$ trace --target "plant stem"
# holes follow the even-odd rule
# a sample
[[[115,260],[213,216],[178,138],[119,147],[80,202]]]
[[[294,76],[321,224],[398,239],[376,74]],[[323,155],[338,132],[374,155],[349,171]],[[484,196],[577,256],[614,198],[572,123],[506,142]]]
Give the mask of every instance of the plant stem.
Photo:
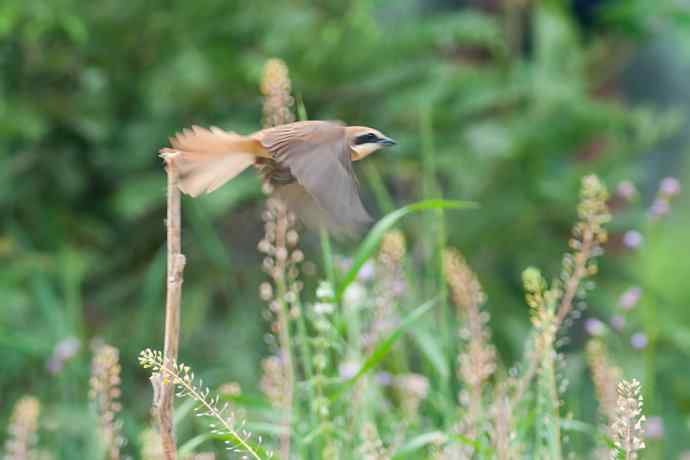
[[[242,437],[239,433],[232,428],[227,419],[217,408],[214,404],[209,403],[206,396],[200,393],[194,386],[191,381],[186,379],[168,366],[172,361],[158,363],[159,367],[163,374],[167,374],[171,377],[169,382],[163,384],[163,388],[169,388],[174,390],[176,384],[181,385],[189,394],[195,400],[201,403],[207,410],[209,415],[213,417],[219,421],[227,431],[228,434],[238,442],[243,449],[244,449],[256,459],[261,460],[259,455]]]
[[[304,368],[305,378],[307,381],[311,381],[313,374],[313,369],[311,353],[308,333],[304,316],[306,313],[302,304],[298,300],[296,307],[298,308],[300,313],[297,319],[297,333],[299,337],[299,344],[302,357],[302,364]]]
[[[323,261],[327,279],[331,285],[332,289],[336,290],[336,277],[331,245],[330,236],[327,229],[321,226],[320,231],[320,239]]]
[[[277,314],[279,327],[280,355],[284,371],[285,385],[284,389],[286,417],[284,423],[287,429],[280,441],[282,458],[289,459],[290,453],[294,391],[294,367],[292,355],[292,348],[290,334],[289,314],[290,304],[286,299],[288,292],[286,280],[286,261],[277,259],[279,267],[276,271],[275,281],[277,292],[277,298],[280,304]],[[285,239],[288,229],[288,216],[286,207],[281,207],[277,215],[276,248],[286,248],[287,244]]]
[[[587,276],[587,263],[591,256],[593,241],[594,236],[592,230],[588,228],[584,233],[581,249],[575,254],[575,268],[572,275],[566,284],[566,287],[557,311],[555,326],[558,331],[562,323],[572,308],[574,300],[581,282]]]
[[[178,172],[174,162],[175,155],[164,155],[167,177],[167,216],[166,220],[167,234],[167,279],[164,354],[165,363],[177,362],[180,327],[180,308],[182,291],[183,273],[186,260],[181,251],[181,203],[180,192],[178,188]],[[176,460],[176,446],[173,419],[173,411],[174,389],[172,385],[161,385],[160,404],[156,412],[158,420],[164,456],[165,460]]]
[[[373,163],[366,163],[364,166],[364,171],[370,184],[377,204],[380,210],[385,214],[392,212],[396,209],[394,202],[387,189],[383,179]]]
[[[447,241],[444,209],[437,209],[427,220],[427,230],[430,235],[436,235],[435,240],[431,243],[428,256],[431,265],[428,270],[434,274],[429,277],[432,281],[430,292],[438,293],[439,301],[436,320],[440,326],[440,330],[444,357],[451,363],[456,355],[456,348],[453,344],[452,332],[455,328],[449,310],[447,285],[445,280],[443,254]],[[433,133],[433,114],[431,105],[426,105],[422,108],[420,123],[420,134],[422,143],[423,165],[423,199],[436,199],[441,197],[441,191],[436,176],[436,168],[435,149]],[[455,399],[451,389],[451,383],[449,378],[440,378],[440,391],[449,403],[445,405],[444,416],[446,424],[450,424],[453,417],[452,409]]]

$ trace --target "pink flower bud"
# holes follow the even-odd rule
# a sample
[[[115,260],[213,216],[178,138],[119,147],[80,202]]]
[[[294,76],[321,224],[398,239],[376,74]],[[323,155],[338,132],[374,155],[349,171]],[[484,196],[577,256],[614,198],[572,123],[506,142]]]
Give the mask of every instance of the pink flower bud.
[[[659,191],[660,194],[666,197],[671,197],[675,196],[679,194],[681,189],[680,183],[678,179],[673,177],[666,177],[660,182]]]
[[[634,334],[633,334],[630,340],[632,347],[638,350],[644,349],[647,345],[648,344],[648,340],[647,336],[643,333],[636,333]]]
[[[642,234],[638,231],[634,230],[630,230],[624,233],[623,242],[625,246],[631,249],[635,249],[639,247],[643,242],[643,238]]]
[[[625,310],[630,310],[635,307],[635,306],[641,297],[642,291],[640,287],[635,286],[628,289],[620,296],[618,301],[618,305]]]

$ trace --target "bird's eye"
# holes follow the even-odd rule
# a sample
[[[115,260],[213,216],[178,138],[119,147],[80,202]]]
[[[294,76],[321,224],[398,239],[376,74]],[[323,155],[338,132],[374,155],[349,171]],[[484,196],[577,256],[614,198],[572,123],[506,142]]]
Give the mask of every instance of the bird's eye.
[[[355,144],[358,145],[369,143],[373,143],[377,141],[378,140],[378,136],[376,134],[372,133],[367,133],[357,137],[355,140]]]

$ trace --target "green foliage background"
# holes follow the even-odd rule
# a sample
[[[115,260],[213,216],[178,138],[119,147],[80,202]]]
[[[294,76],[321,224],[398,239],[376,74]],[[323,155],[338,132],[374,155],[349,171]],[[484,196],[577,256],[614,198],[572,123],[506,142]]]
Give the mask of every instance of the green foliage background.
[[[162,346],[165,254],[163,224],[165,179],[156,151],[173,132],[193,123],[249,132],[260,128],[260,75],[265,59],[278,56],[288,63],[295,93],[313,119],[338,119],[376,127],[400,141],[398,149],[375,156],[358,166],[366,202],[379,215],[426,196],[478,201],[480,210],[445,214],[448,241],[463,250],[488,292],[494,340],[507,367],[519,358],[530,324],[519,281],[522,268],[533,264],[555,274],[574,216],[579,179],[588,172],[598,173],[613,190],[620,180],[633,179],[642,191],[638,203],[615,210],[613,233],[586,315],[609,320],[619,295],[632,284],[641,286],[644,294],[623,332],[609,332],[616,361],[645,387],[648,415],[662,415],[665,431],[661,440],[649,442],[648,458],[678,458],[690,434],[690,309],[687,191],[674,204],[673,213],[658,224],[648,225],[645,213],[661,177],[671,175],[687,180],[687,104],[690,99],[690,14],[681,2],[607,1],[589,17],[576,14],[586,2],[491,2],[492,8],[480,8],[482,2],[238,0],[158,1],[3,0],[0,9],[0,424],[4,427],[14,401],[24,393],[36,394],[44,404],[41,440],[59,458],[87,458],[97,447],[88,405],[89,342],[100,337],[122,350],[125,433],[133,453],[147,420],[151,386],[135,362],[139,349]],[[260,181],[247,173],[212,195],[183,202],[185,274],[181,356],[201,371],[212,386],[234,379],[256,394],[266,326],[257,289],[264,277],[255,247],[262,234]],[[434,259],[437,221],[414,217],[403,223],[425,299],[441,287]],[[579,400],[577,419],[596,420],[596,406],[581,349],[585,334],[579,320],[570,332],[567,378],[572,383],[567,397]],[[81,340],[81,351],[54,375],[45,367],[56,345],[70,335]],[[637,252],[624,249],[621,233],[635,227],[644,233],[644,243]],[[310,259],[320,265],[317,235],[306,233],[302,242]],[[629,346],[631,333],[646,332],[651,344],[641,353]],[[350,253],[347,241],[337,250]]]

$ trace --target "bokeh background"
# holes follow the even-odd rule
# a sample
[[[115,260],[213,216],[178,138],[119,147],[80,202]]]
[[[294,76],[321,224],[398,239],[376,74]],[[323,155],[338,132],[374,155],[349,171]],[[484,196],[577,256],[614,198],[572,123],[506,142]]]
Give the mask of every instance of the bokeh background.
[[[690,210],[689,199],[690,3],[683,0],[320,0],[316,1],[230,0],[163,1],[4,0],[0,6],[0,425],[3,432],[15,401],[26,392],[36,395],[42,403],[42,442],[59,458],[86,458],[95,443],[88,396],[89,366],[93,341],[104,340],[120,349],[123,371],[124,432],[134,453],[142,430],[149,422],[150,385],[135,359],[141,348],[162,346],[165,256],[164,226],[165,176],[156,152],[172,133],[195,122],[247,133],[261,128],[261,70],[267,58],[278,57],[287,62],[297,103],[311,119],[334,119],[377,127],[399,141],[399,146],[357,165],[366,204],[377,217],[403,204],[431,196],[477,201],[480,210],[447,214],[448,241],[462,250],[484,284],[500,359],[507,366],[519,357],[530,326],[520,281],[521,271],[530,264],[556,274],[573,220],[580,177],[596,172],[613,192],[611,235],[587,309],[572,327],[568,345],[568,397],[580,400],[581,418],[593,418],[596,406],[582,348],[587,335],[606,334],[619,365],[644,383],[647,413],[653,421],[647,458],[678,458],[690,448]],[[257,393],[267,327],[257,286],[265,279],[256,245],[263,235],[261,182],[249,172],[211,195],[183,201],[183,250],[189,260],[185,271],[181,356],[196,366],[212,386],[235,380],[250,393]],[[414,216],[401,224],[425,288],[431,295],[438,283],[428,260],[430,241],[421,236],[437,230]],[[302,244],[318,278],[322,276],[317,236],[306,232]],[[666,191],[682,190],[667,209],[657,201],[660,183],[667,176]],[[338,242],[338,251],[348,255],[354,242]]]

